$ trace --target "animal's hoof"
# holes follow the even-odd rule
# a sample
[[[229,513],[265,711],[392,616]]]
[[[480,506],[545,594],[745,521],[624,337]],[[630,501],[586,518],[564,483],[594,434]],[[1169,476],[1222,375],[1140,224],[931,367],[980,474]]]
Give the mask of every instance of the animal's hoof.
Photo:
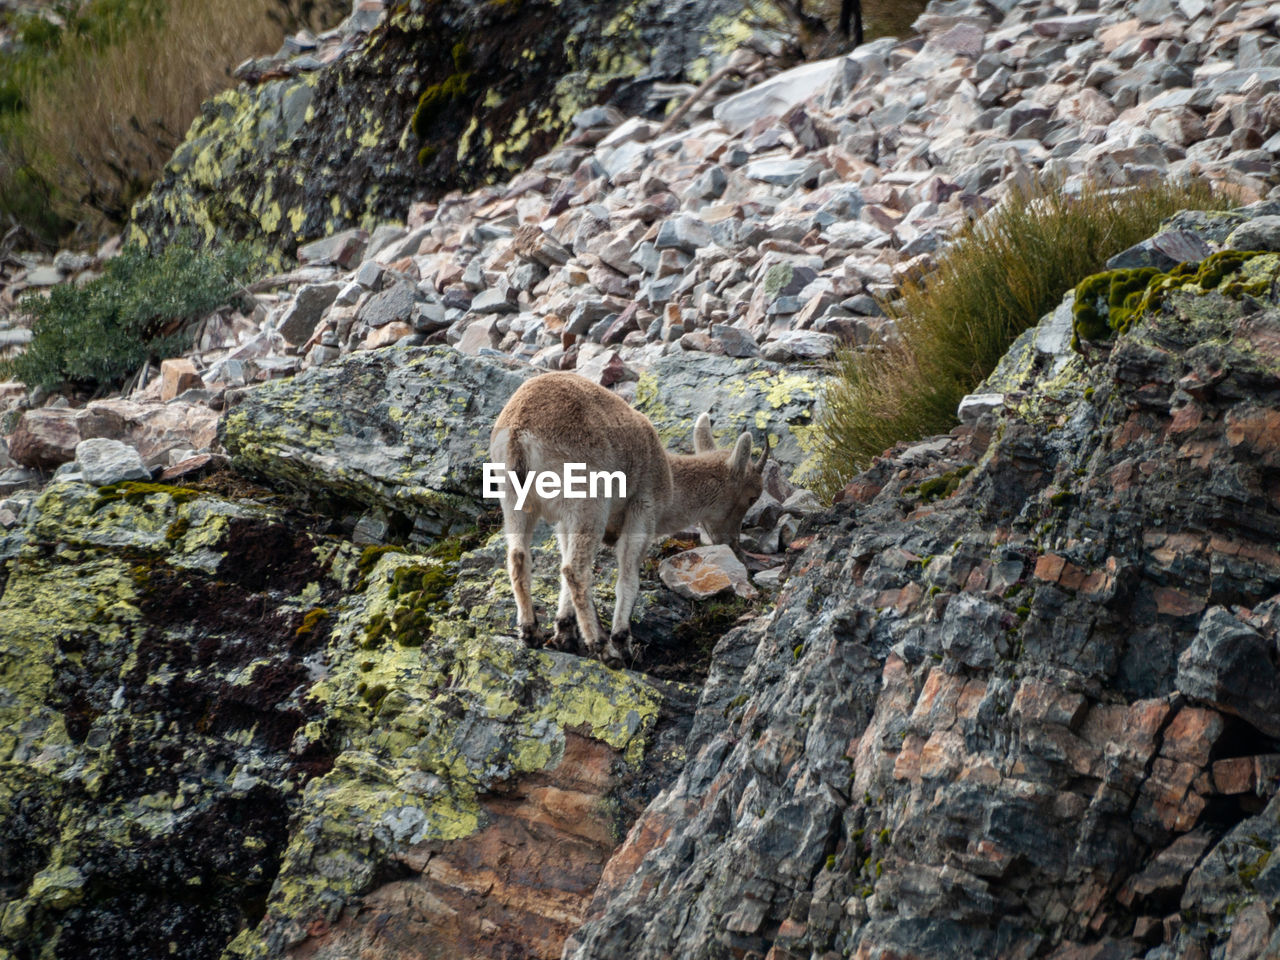
[[[561,651],[581,655],[582,651],[581,637],[577,625],[576,618],[569,617],[556,621],[554,633],[548,646]]]
[[[634,653],[629,630],[611,635],[602,652],[601,659],[606,665],[613,669],[625,669],[634,662]]]
[[[542,630],[536,624],[520,625],[520,631],[521,639],[525,645],[533,649],[540,649],[544,644],[545,640],[545,636]]]

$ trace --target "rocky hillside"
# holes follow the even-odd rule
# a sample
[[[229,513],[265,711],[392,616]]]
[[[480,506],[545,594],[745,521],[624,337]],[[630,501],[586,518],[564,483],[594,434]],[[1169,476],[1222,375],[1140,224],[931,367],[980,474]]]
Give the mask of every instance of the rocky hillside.
[[[1280,953],[1280,515],[1280,12],[1262,1],[933,2],[912,36],[786,70],[761,36],[734,52],[724,43],[750,30],[714,7],[400,4],[365,2],[318,49],[242,67],[244,86],[209,105],[136,217],[137,232],[161,243],[179,227],[270,240],[280,266],[198,324],[192,349],[101,397],[0,385],[0,959],[152,957],[815,958],[1263,959]],[[687,449],[694,417],[709,409],[721,440],[744,429],[769,437],[776,457],[743,534],[749,567],[697,550],[695,534],[662,544],[646,566],[634,631],[644,650],[631,671],[519,644],[499,536],[477,485],[490,423],[514,388],[543,369],[571,369],[613,389],[651,417],[668,446]],[[1196,173],[1237,197],[1241,210],[1181,213],[1066,296],[965,403],[952,433],[888,450],[828,508],[803,488],[828,359],[840,345],[867,350],[898,334],[880,307],[903,276],[928,275],[951,234],[1042,174],[1070,193],[1093,181],[1119,188]],[[9,259],[0,305],[64,279],[90,284],[118,243],[91,255]],[[555,548],[549,535],[536,549],[535,601],[555,604]],[[0,349],[20,349],[33,334],[19,306],[2,323]],[[653,108],[668,95],[688,96],[706,75],[716,77],[670,125]],[[608,609],[613,571],[601,562],[596,602]]]
[[[1280,255],[1257,257],[1262,295],[1234,294],[1210,283],[1181,285],[1116,341],[1083,357],[1070,351],[1071,301],[1024,340],[1000,372],[1001,406],[949,435],[894,450],[846,488],[841,504],[808,526],[774,611],[719,644],[683,772],[637,821],[587,921],[565,951],[569,957],[1022,957],[1269,957],[1280,955],[1273,853],[1280,838],[1280,710],[1277,644],[1280,639]],[[1182,225],[1212,235],[1214,219],[1186,217]]]

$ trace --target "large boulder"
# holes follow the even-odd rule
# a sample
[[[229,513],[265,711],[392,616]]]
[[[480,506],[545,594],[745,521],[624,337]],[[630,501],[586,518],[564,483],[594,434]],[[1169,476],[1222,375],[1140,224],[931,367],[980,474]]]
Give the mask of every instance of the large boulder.
[[[99,488],[71,482],[52,485],[27,511],[15,554],[0,578],[0,956],[35,956],[46,944],[92,960],[175,955],[190,958],[417,956],[425,945],[446,945],[469,956],[555,957],[586,911],[605,864],[639,810],[678,767],[693,703],[688,689],[561,653],[529,650],[512,633],[513,607],[501,563],[502,544],[437,557],[358,547],[324,534],[325,521],[186,488],[136,482]],[[553,566],[536,578],[539,602],[556,592]]]
[[[774,613],[718,646],[679,778],[647,808],[605,874],[589,918],[565,950],[571,960],[702,958],[712,956],[953,958],[958,956],[1155,957],[1280,955],[1276,920],[1280,705],[1275,695],[1280,619],[1280,499],[1280,308],[1274,290],[1177,290],[1101,352],[1058,359],[1036,339],[1063,339],[1052,320],[1021,343],[1008,371],[1014,401],[946,436],[898,446],[846,487],[841,503],[803,529]]]
[[[351,502],[414,518],[421,532],[433,536],[473,524],[482,510],[481,479],[492,423],[514,390],[536,370],[518,361],[470,357],[448,347],[391,348],[358,353],[288,379],[269,382],[251,391],[221,422],[219,435],[237,466],[272,481],[287,484],[322,500]]]

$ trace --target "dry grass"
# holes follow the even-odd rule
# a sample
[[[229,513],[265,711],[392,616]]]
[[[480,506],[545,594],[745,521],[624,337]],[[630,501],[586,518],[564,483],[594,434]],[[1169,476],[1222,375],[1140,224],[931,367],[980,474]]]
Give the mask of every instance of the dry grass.
[[[888,36],[905,39],[912,35],[911,25],[927,6],[927,0],[864,0],[863,5],[864,33],[867,40]]]
[[[276,50],[282,38],[282,28],[267,16],[274,0],[242,0],[215,4],[204,0],[171,0],[162,22],[97,48],[73,37],[68,65],[32,90],[25,122],[27,146],[44,176],[59,187],[54,209],[67,219],[80,220],[94,212],[111,221],[123,221],[131,205],[158,174],[206,98],[232,83],[231,71],[243,58]]]
[[[40,192],[61,222],[91,229],[124,221],[133,202],[149,188],[207,98],[234,83],[231,70],[245,58],[277,51],[286,31],[303,21],[314,28],[334,23],[349,5],[335,0],[223,0],[155,0],[148,6],[123,6],[115,19],[105,17],[106,28],[83,33],[66,31],[55,54],[33,79],[28,69],[21,74],[23,110],[9,120],[5,132],[5,156],[0,157],[0,195],[11,216],[21,219],[25,193]]]
[[[1031,196],[1016,194],[962,234],[943,252],[936,271],[901,286],[898,299],[883,306],[896,323],[900,339],[879,350],[843,353],[825,397],[825,413],[815,432],[821,445],[814,486],[829,499],[850,477],[895,443],[949,430],[959,401],[991,371],[1015,337],[1055,306],[1070,287],[1101,268],[1109,257],[1155,233],[1161,220],[1182,209],[1211,209],[1232,206],[1231,200],[1214,194],[1206,183],[1176,184],[1161,182],[1120,194],[1091,189],[1075,199],[1053,189],[1041,189]]]

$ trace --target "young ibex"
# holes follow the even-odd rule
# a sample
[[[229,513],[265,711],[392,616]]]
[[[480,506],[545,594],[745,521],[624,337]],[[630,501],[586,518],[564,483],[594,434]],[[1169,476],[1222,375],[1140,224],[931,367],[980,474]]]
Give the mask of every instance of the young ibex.
[[[510,482],[503,485],[501,499],[510,573],[522,639],[533,647],[541,642],[531,595],[531,541],[536,522],[543,518],[554,526],[562,557],[560,594],[552,646],[574,651],[580,643],[611,666],[623,666],[632,656],[629,619],[638,593],[641,561],[653,539],[699,524],[714,543],[729,544],[736,550],[742,517],[761,493],[763,469],[769,453],[767,436],[760,460],[751,462],[751,435],[743,431],[731,449],[716,449],[707,413],[700,414],[693,431],[694,455],[668,454],[649,420],[608,390],[572,373],[547,373],[525,382],[512,396],[494,423],[490,445],[491,461],[501,462],[527,495],[520,510]],[[585,464],[588,471],[621,472],[625,477],[625,496],[572,499],[538,496],[528,472],[565,474],[565,464]],[[615,547],[618,569],[612,631],[607,645],[601,646],[601,629],[591,594],[595,554],[602,543]]]

